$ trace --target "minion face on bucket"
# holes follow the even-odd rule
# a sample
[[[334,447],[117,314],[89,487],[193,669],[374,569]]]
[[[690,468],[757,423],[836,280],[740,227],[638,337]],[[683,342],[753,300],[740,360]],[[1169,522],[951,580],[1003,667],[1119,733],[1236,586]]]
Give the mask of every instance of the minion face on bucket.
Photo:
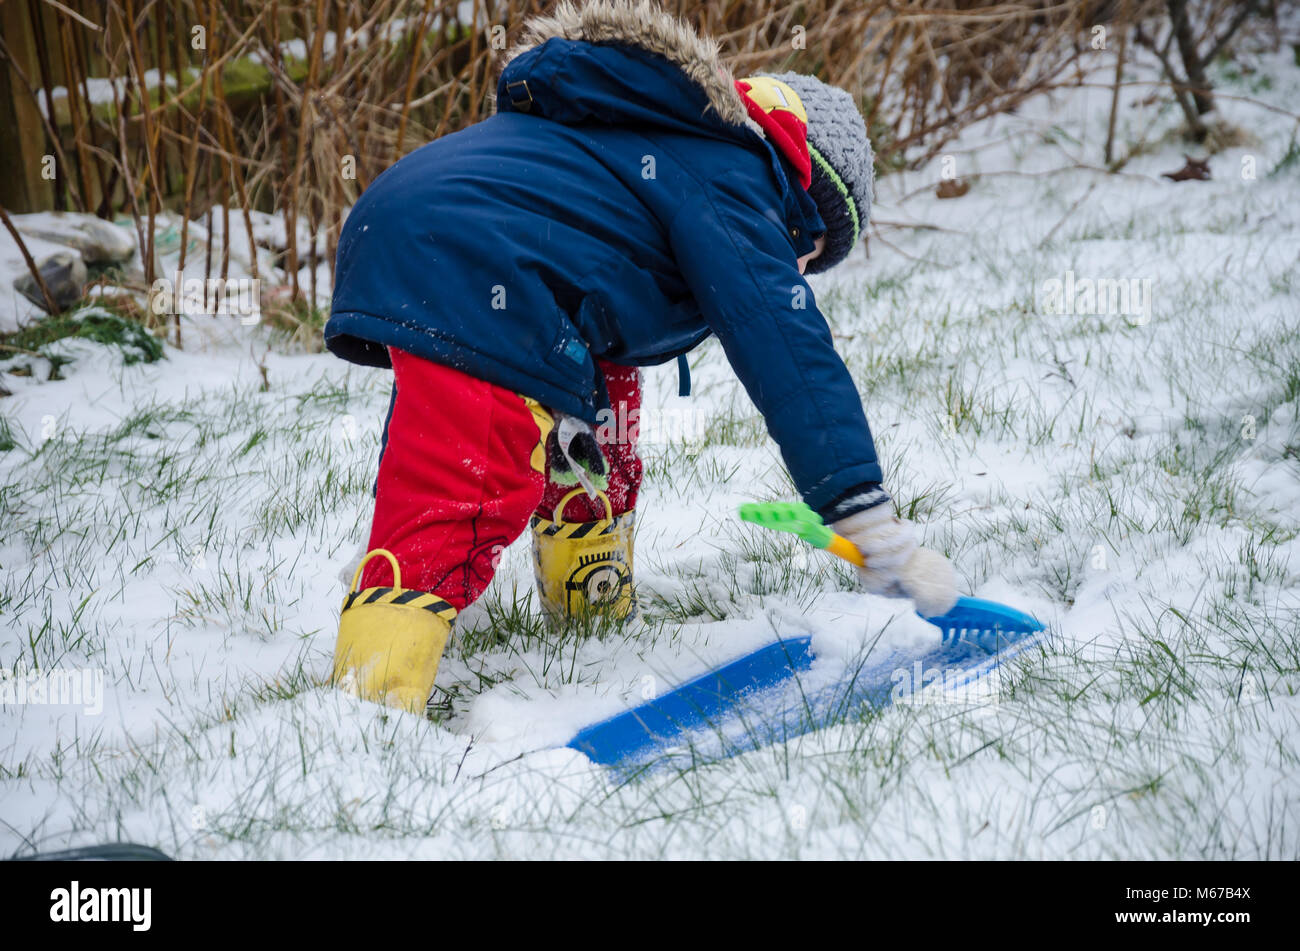
[[[632,609],[634,600],[632,586],[634,513],[630,511],[619,516],[591,522],[557,522],[534,514],[532,522],[534,570],[543,611],[554,619],[598,614],[613,617],[626,617]],[[562,512],[565,498],[557,508]]]
[[[629,588],[631,581],[630,568],[623,560],[618,550],[612,549],[608,551],[581,556],[578,566],[565,582],[569,614],[575,615],[589,609],[599,609],[617,604]]]

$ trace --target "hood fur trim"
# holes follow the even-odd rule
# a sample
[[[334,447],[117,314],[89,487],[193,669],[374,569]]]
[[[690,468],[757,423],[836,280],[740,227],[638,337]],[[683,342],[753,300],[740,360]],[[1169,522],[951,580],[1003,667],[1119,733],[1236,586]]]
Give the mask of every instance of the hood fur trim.
[[[505,63],[553,38],[598,43],[618,43],[633,46],[661,56],[680,68],[688,78],[705,92],[710,106],[725,123],[755,127],[735,86],[733,74],[722,64],[718,41],[701,36],[687,23],[662,10],[653,0],[588,0],[579,7],[568,0],[563,0],[549,15],[530,18],[525,22],[521,39],[506,54]]]

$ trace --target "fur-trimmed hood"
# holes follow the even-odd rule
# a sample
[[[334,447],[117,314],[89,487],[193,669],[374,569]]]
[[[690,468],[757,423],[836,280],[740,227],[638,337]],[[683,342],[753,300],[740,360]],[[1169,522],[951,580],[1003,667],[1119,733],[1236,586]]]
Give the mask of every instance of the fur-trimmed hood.
[[[692,26],[663,10],[652,0],[588,0],[580,5],[564,0],[549,15],[534,17],[526,21],[519,42],[507,51],[504,66],[508,66],[521,55],[555,38],[599,44],[618,44],[630,46],[661,56],[680,69],[692,83],[704,92],[710,109],[725,123],[735,126],[745,126],[761,134],[761,130],[748,116],[745,104],[735,86],[733,73],[722,63],[718,41],[699,35]]]

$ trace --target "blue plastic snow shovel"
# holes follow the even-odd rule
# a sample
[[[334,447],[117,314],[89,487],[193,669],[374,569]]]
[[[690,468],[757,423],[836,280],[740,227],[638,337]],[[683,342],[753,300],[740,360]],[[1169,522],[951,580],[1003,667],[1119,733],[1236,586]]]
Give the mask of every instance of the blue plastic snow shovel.
[[[692,765],[727,758],[771,743],[793,738],[842,719],[846,710],[865,704],[877,708],[926,688],[941,670],[944,689],[968,685],[1039,641],[1044,626],[1031,616],[998,602],[962,597],[948,614],[926,619],[942,631],[939,645],[919,653],[892,649],[869,659],[841,682],[808,695],[799,688],[798,675],[809,670],[814,659],[808,635],[780,640],[700,676],[659,697],[580,731],[567,746],[627,777],[653,769]],[[772,528],[792,531],[815,545],[860,563],[861,557],[851,545],[835,545],[827,536],[839,539],[812,511],[778,503],[766,506],[742,506],[741,518]]]

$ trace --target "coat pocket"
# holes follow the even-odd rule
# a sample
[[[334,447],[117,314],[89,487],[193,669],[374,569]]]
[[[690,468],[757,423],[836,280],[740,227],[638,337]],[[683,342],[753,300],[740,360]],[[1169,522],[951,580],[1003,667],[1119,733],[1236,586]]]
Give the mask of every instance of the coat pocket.
[[[551,343],[540,356],[546,363],[555,368],[566,381],[566,388],[587,398],[595,394],[594,382],[595,364],[587,342],[567,314],[557,308],[555,316],[556,330]]]

